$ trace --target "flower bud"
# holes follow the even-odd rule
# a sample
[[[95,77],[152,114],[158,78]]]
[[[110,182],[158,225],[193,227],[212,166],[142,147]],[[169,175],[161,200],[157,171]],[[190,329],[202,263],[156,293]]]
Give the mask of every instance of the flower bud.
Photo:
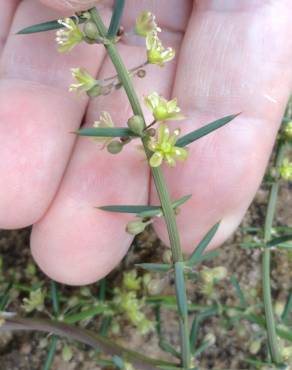
[[[286,157],[283,161],[282,165],[279,169],[280,175],[284,180],[288,181],[292,181],[292,162],[287,158]]]
[[[211,346],[215,344],[216,340],[216,338],[214,334],[213,333],[209,333],[204,337],[204,341],[209,342],[210,347]]]
[[[290,360],[292,357],[292,346],[288,346],[290,347],[285,347],[281,350],[281,354],[285,361]]]
[[[139,135],[143,135],[142,134],[144,127],[144,123],[142,117],[138,115],[135,115],[129,119],[127,123],[127,124],[130,129],[130,130]]]
[[[147,285],[147,290],[150,295],[153,296],[161,294],[161,293],[165,287],[165,281],[161,279],[152,279]]]
[[[212,269],[213,278],[217,280],[222,280],[227,277],[227,270],[224,266],[220,266]]]
[[[132,235],[137,235],[141,233],[145,230],[146,226],[151,222],[143,222],[139,220],[133,220],[135,221],[130,221],[127,226],[126,229],[127,232]]]
[[[87,21],[84,26],[83,31],[87,38],[89,38],[91,40],[96,40],[100,35],[98,31],[97,27],[95,23],[91,21]]]
[[[121,142],[114,140],[116,141],[112,141],[107,145],[107,149],[109,153],[113,154],[117,154],[121,152],[123,148],[123,144]]]
[[[95,97],[99,96],[103,94],[103,87],[100,85],[98,84],[94,86],[94,87],[87,91],[87,95],[90,97]]]
[[[261,342],[258,338],[257,340],[254,340],[250,343],[249,348],[249,352],[254,355],[255,355],[260,351],[261,347]]]
[[[276,301],[275,306],[274,304],[274,308],[275,316],[276,314],[279,318],[281,316],[283,312],[285,307],[285,303],[282,301]]]
[[[214,278],[211,269],[205,268],[207,269],[202,270],[199,274],[203,282],[207,284],[213,283]]]
[[[162,256],[162,259],[164,263],[168,264],[172,264],[172,254],[171,250],[165,250]]]

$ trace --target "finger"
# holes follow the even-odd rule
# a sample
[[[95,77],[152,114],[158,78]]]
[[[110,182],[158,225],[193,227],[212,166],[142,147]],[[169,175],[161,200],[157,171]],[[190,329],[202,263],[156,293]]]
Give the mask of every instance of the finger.
[[[64,11],[73,10],[71,11],[76,11],[85,10],[90,8],[95,5],[99,2],[102,2],[99,0],[40,0],[41,2],[49,7]]]
[[[290,1],[264,3],[255,1],[245,1],[240,3],[233,1],[226,3],[219,1],[198,1],[191,18],[188,30],[183,43],[173,95],[177,97],[189,119],[181,124],[185,133],[216,119],[234,113],[243,112],[240,117],[223,128],[192,144],[188,161],[174,169],[166,169],[168,183],[174,199],[186,194],[192,194],[191,200],[183,206],[178,221],[183,244],[186,251],[191,251],[209,228],[221,219],[222,223],[212,246],[220,244],[233,232],[240,222],[254,196],[262,178],[291,88],[291,65],[292,49],[289,16],[292,10]],[[156,226],[161,238],[167,241],[165,229],[161,223]]]
[[[0,55],[3,48],[5,44],[6,40],[14,13],[19,2],[19,0],[11,0],[7,2],[6,0],[0,0],[0,10],[1,8],[0,17]]]
[[[101,278],[109,272],[124,256],[132,239],[125,231],[126,225],[134,216],[105,213],[93,207],[112,204],[147,204],[149,193],[149,173],[146,160],[136,147],[140,143],[136,141],[125,147],[123,152],[117,156],[111,156],[105,151],[98,150],[96,143],[87,138],[80,138],[57,196],[45,217],[33,228],[31,243],[33,256],[43,271],[55,280],[74,285],[88,284]],[[100,97],[91,103],[86,119],[90,126],[97,119],[102,111],[109,111],[118,127],[125,124],[128,119],[132,114],[127,98],[123,90],[119,90],[106,97]],[[147,76],[143,79],[135,80],[135,89],[141,97],[153,89],[168,95],[172,85],[172,78],[175,68],[175,64],[171,62],[162,72],[151,66],[147,67]],[[129,68],[134,67],[145,61],[145,50],[138,47],[122,45],[120,49],[123,59]],[[108,77],[115,74],[108,59],[103,66],[100,78]]]
[[[87,105],[87,99],[77,99],[72,95],[68,93],[68,87],[71,81],[70,67],[83,66],[95,74],[104,56],[103,50],[84,45],[79,47],[68,56],[61,56],[57,54],[52,33],[43,33],[38,35],[24,36],[10,35],[1,58],[0,103],[0,140],[2,144],[0,148],[0,189],[0,222],[1,228],[18,228],[31,224],[38,220],[48,207],[57,189],[65,168],[74,143],[75,137],[67,133],[79,127]],[[55,18],[56,14],[37,4],[32,0],[21,2],[15,16],[12,29],[14,33],[23,27],[49,19]]]

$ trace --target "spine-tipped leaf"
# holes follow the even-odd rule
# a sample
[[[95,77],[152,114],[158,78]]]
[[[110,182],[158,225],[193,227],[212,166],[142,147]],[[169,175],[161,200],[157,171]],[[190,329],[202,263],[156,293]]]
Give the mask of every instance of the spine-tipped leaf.
[[[237,117],[240,114],[236,114],[234,115],[230,115],[217,120],[202,127],[194,131],[193,131],[177,140],[176,145],[176,146],[180,147],[184,147],[188,145],[206,135],[220,128],[228,123]]]
[[[290,235],[284,235],[280,237],[275,238],[270,241],[267,243],[267,247],[271,248],[279,245],[286,242],[292,241],[292,234],[288,234]],[[291,247],[292,249],[292,244]]]
[[[109,212],[124,213],[136,214],[137,216],[142,217],[154,217],[159,215],[162,214],[162,208],[159,206],[136,205],[108,205],[110,206],[106,206],[98,207],[98,209]],[[177,200],[172,203],[172,206],[174,209],[182,205],[190,199],[191,195],[187,195]]]
[[[220,223],[219,221],[217,224],[212,227],[198,245],[192,254],[187,262],[188,265],[193,265],[201,261],[203,259],[201,258],[205,250],[210,243],[217,231],[219,227]]]
[[[60,29],[64,27],[63,25],[58,22],[58,20],[52,20],[54,21],[50,21],[42,23],[27,27],[17,32],[17,34],[22,35],[37,33],[50,31]],[[84,23],[85,21],[86,20],[82,17],[78,17],[78,22],[80,23]],[[76,19],[76,16],[74,16],[70,18],[74,20]]]
[[[79,136],[98,137],[137,137],[138,135],[134,133],[134,132],[127,128],[123,128],[118,127],[114,128],[89,128],[81,129],[76,132]]]
[[[116,0],[114,9],[111,20],[108,32],[108,37],[110,38],[116,36],[120,26],[120,22],[123,12],[125,4],[125,0]]]

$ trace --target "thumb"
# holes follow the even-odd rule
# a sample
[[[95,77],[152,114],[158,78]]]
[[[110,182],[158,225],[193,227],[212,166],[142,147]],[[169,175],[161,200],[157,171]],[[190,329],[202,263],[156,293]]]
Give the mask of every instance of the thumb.
[[[60,10],[72,10],[76,11],[85,10],[95,5],[101,0],[39,0],[43,3],[49,7],[54,8]]]

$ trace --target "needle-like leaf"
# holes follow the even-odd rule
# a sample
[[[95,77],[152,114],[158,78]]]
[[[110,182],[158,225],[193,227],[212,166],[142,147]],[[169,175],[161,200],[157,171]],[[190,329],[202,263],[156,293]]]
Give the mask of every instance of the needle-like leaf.
[[[79,136],[100,137],[137,137],[139,136],[130,130],[131,129],[119,127],[114,127],[116,128],[89,128],[81,129],[76,132]]]
[[[240,113],[239,114],[231,115],[224,117],[206,125],[196,130],[189,133],[177,140],[176,145],[176,146],[180,147],[184,147],[188,145],[206,135],[216,130],[225,125],[237,117]]]
[[[284,235],[280,237],[275,238],[270,241],[267,243],[267,247],[274,247],[279,245],[280,244],[287,242],[292,241],[292,234],[288,234],[290,235]],[[292,246],[291,247],[292,249]]]
[[[129,213],[138,215],[140,217],[153,217],[158,215],[162,213],[162,210],[160,206],[135,205],[109,205],[111,206],[106,206],[98,207],[98,209],[109,212],[124,213]],[[187,195],[173,202],[172,205],[173,208],[176,208],[182,205],[186,202],[191,198],[191,195]]]
[[[219,228],[220,222],[219,222],[210,229],[209,231],[201,241],[196,248],[192,254],[187,262],[188,265],[193,265],[197,263],[200,261],[204,251],[207,247],[213,238]]]
[[[27,27],[17,32],[18,35],[23,35],[36,33],[45,32],[53,30],[55,30],[65,27],[59,23],[58,20],[52,20],[54,21],[50,21],[42,23]],[[86,20],[82,17],[78,17],[78,22],[80,23],[84,23],[85,21]],[[70,18],[74,20],[76,19],[76,16],[74,16]]]

